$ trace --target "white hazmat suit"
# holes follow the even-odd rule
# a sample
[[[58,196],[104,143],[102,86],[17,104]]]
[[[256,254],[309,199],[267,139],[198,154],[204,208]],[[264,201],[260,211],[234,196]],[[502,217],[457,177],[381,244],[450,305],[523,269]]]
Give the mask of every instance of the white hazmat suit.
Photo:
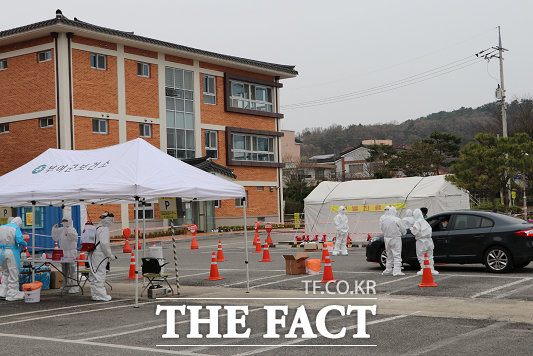
[[[73,226],[73,221],[69,212],[65,212],[61,223],[63,226],[59,228],[57,224],[52,228],[51,235],[54,241],[58,242],[59,246],[63,251],[63,257],[77,257],[78,234],[76,230]],[[59,293],[66,292],[73,294],[79,292],[79,286],[67,287],[65,286],[77,284],[77,275],[76,262],[71,263],[62,263],[62,271],[64,276],[66,277],[63,283],[64,286],[59,289]]]
[[[401,270],[402,260],[401,256],[402,246],[402,241],[401,236],[407,232],[401,220],[396,215],[396,211],[395,207],[390,207],[388,215],[383,220],[380,225],[384,235],[386,255],[387,254],[386,268],[382,275],[387,275],[400,276],[405,274]]]
[[[1,251],[0,258],[0,267],[2,271],[2,278],[0,286],[0,297],[4,298],[8,301],[22,300],[24,297],[24,293],[19,290],[20,255],[22,250],[27,244],[24,240],[21,230],[22,224],[22,219],[19,217],[14,217],[12,222],[2,226],[0,226],[0,247]]]
[[[90,266],[89,278],[92,300],[101,301],[108,301],[113,298],[109,295],[108,296],[105,288],[106,270],[107,260],[113,261],[117,258],[112,254],[110,246],[110,238],[109,229],[112,225],[114,220],[114,215],[107,212],[101,216],[101,220],[96,229],[95,249],[90,253],[88,258]]]
[[[389,213],[390,206],[386,205],[388,206],[385,206],[384,210],[384,214],[380,217],[379,224],[380,222],[380,228],[382,223],[382,222],[385,218],[386,217],[390,214]]]
[[[433,254],[434,244],[432,238],[432,228],[423,217],[423,215],[420,209],[415,209],[414,214],[415,223],[411,229],[411,231],[415,237],[416,243],[416,252],[421,268],[422,269],[416,273],[419,275],[423,275],[424,258],[424,254],[427,253],[430,266],[432,274],[439,274],[439,272],[434,269],[434,263]]]
[[[414,224],[415,223],[415,219],[413,217],[413,213],[411,209],[407,209],[406,212],[406,218],[405,216],[402,220],[404,225],[406,229],[410,229]]]
[[[349,229],[348,224],[348,219],[346,215],[346,208],[343,206],[339,206],[338,210],[338,214],[334,217],[334,222],[336,226],[336,240],[333,251],[334,256],[339,254],[339,250],[343,255],[348,255],[347,246],[346,247]]]

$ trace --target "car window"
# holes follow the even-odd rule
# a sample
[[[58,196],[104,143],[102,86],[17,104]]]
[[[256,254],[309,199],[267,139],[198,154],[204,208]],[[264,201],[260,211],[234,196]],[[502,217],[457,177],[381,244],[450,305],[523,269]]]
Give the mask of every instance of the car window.
[[[433,217],[427,220],[427,221],[432,228],[433,231],[445,231],[447,230],[447,226],[450,219],[450,215],[438,215],[440,216]]]
[[[473,215],[457,215],[453,229],[455,230],[459,230],[470,229],[479,228],[481,225],[482,217]]]
[[[481,227],[483,228],[492,227],[494,226],[494,222],[492,220],[485,218],[483,218],[481,223]]]

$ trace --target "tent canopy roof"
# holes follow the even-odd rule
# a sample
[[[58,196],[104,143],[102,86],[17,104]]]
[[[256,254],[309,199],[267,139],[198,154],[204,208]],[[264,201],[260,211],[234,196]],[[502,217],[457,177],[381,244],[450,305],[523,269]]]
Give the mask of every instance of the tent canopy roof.
[[[130,203],[135,202],[135,197],[144,198],[148,202],[153,202],[162,197],[178,197],[188,200],[219,200],[245,197],[244,187],[203,171],[170,156],[142,139],[139,138],[125,143],[93,150],[71,150],[49,149],[28,163],[0,177],[0,206],[16,206],[31,205],[31,201],[35,201],[37,206],[60,205]]]

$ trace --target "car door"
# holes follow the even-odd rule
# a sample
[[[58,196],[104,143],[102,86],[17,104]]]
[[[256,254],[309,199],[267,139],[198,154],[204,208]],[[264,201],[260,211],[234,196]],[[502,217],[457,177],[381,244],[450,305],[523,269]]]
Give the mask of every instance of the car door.
[[[441,215],[433,216],[427,219],[427,221],[432,228],[432,237],[434,244],[434,249],[433,253],[435,262],[446,262],[448,255],[448,232],[449,225],[445,223],[450,221],[451,215],[449,214],[443,214]]]
[[[482,259],[483,248],[485,243],[485,239],[491,231],[493,224],[492,220],[477,215],[467,214],[457,214],[449,231],[448,240],[448,251],[450,262],[467,263],[476,262],[480,262]]]

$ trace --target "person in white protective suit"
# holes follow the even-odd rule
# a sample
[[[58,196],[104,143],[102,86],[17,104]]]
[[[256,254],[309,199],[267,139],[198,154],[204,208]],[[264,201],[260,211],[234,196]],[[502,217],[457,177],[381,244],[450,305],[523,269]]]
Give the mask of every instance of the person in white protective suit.
[[[346,247],[349,229],[348,224],[348,219],[346,215],[346,208],[343,206],[339,206],[338,210],[338,214],[335,216],[334,221],[336,228],[336,239],[333,251],[333,255],[336,256],[340,252],[344,255],[348,255],[347,246]]]
[[[431,271],[435,275],[440,273],[434,269],[434,263],[433,254],[434,244],[432,238],[432,228],[423,217],[423,212],[419,209],[415,209],[414,214],[415,223],[411,229],[411,231],[415,237],[416,243],[416,252],[421,268],[422,269],[416,273],[419,275],[423,275],[424,258],[424,254],[427,253]]]
[[[382,274],[387,275],[400,276],[405,274],[401,270],[402,260],[401,256],[402,246],[402,241],[401,236],[407,232],[402,221],[396,215],[396,211],[395,207],[390,207],[388,216],[384,218],[381,224],[382,231],[384,235],[386,255],[387,255],[386,268]]]
[[[24,300],[24,293],[19,290],[20,255],[22,250],[27,244],[24,240],[21,230],[22,224],[22,219],[19,217],[14,217],[11,222],[0,227],[0,247],[1,251],[0,258],[0,267],[2,271],[2,277],[0,287],[0,297],[4,298],[8,301]]]
[[[89,252],[88,258],[90,266],[89,278],[92,300],[101,301],[108,301],[113,298],[109,295],[108,296],[105,288],[106,270],[107,262],[116,260],[116,256],[112,254],[110,246],[110,238],[109,229],[112,225],[114,220],[114,215],[106,211],[105,213],[100,216],[101,220],[96,229],[95,248],[93,251]]]
[[[63,257],[77,257],[78,234],[76,230],[73,226],[73,223],[70,212],[64,212],[62,220],[62,227],[58,227],[57,223],[52,229],[51,234],[54,241],[58,242],[59,246],[63,251]],[[64,286],[59,289],[58,293],[67,292],[71,294],[78,293],[80,289],[78,286],[66,287],[66,285],[73,285],[78,283],[77,274],[76,262],[71,263],[62,263],[62,272],[65,277],[63,282]]]
[[[414,224],[415,223],[415,219],[413,217],[413,213],[411,209],[407,209],[406,212],[406,217],[403,218],[402,221],[406,229],[410,229]]]
[[[379,222],[380,224],[380,228],[382,222],[385,218],[386,217],[388,216],[390,207],[388,204],[387,207],[386,205],[384,209],[384,213],[380,218]]]

